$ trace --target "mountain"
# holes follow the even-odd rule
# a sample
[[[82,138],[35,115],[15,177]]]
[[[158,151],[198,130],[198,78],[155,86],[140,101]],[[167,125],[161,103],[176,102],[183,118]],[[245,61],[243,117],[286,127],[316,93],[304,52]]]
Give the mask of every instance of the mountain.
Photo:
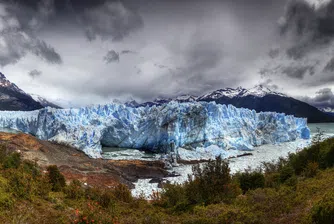
[[[318,107],[319,110],[331,116],[334,116],[334,109],[329,107],[328,108],[324,108]]]
[[[283,113],[289,115],[293,115],[297,117],[303,117],[307,118],[309,123],[334,122],[334,117],[306,103],[270,89],[262,85],[258,85],[250,89],[246,89],[241,87],[220,89],[199,97],[188,95],[186,95],[172,99],[157,99],[152,102],[148,102],[141,104],[139,104],[135,107],[142,106],[150,106],[157,105],[174,100],[178,102],[183,102],[202,101],[209,102],[214,101],[218,104],[230,104],[239,108],[244,108],[253,109],[257,112],[265,111]]]
[[[5,75],[0,72],[0,110],[23,111],[29,111],[43,108],[43,106],[38,102],[33,99],[30,95],[26,93],[18,87],[13,83],[10,82],[5,76]]]
[[[30,94],[33,99],[37,102],[38,102],[44,107],[50,107],[54,108],[61,109],[61,107],[53,103],[38,95],[34,94]]]

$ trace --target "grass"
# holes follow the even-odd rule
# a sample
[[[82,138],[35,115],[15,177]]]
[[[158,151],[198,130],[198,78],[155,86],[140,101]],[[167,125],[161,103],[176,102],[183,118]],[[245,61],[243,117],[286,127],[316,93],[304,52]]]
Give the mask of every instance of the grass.
[[[9,153],[5,146],[0,146],[0,152],[2,156],[0,162],[0,223],[119,223],[131,224],[136,223],[152,224],[167,223],[201,224],[210,223],[272,223],[332,223],[334,216],[334,152],[334,138],[323,141],[315,141],[312,146],[306,148],[295,154],[291,154],[287,159],[281,159],[276,163],[266,163],[262,170],[250,170],[233,175],[230,174],[228,164],[219,158],[210,162],[204,167],[194,166],[194,177],[181,185],[166,184],[162,193],[155,193],[152,201],[147,201],[141,198],[133,198],[128,188],[122,185],[109,189],[85,187],[77,180],[66,186],[62,175],[55,166],[48,167],[48,173],[44,174],[36,164],[28,161],[22,161],[18,153]]]

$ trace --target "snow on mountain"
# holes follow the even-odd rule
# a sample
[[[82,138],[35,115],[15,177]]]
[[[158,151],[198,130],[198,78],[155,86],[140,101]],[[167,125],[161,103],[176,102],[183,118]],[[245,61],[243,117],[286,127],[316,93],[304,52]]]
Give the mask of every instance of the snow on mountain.
[[[6,78],[4,74],[0,73],[0,110],[10,110],[17,111],[19,110],[26,111],[39,109],[44,107],[40,104],[41,103],[35,101],[30,95],[26,93],[13,83],[12,83]]]
[[[334,113],[334,108],[326,107],[328,108],[320,108],[318,109],[326,113]]]
[[[52,103],[44,98],[36,94],[30,94],[30,95],[34,100],[38,102],[44,107],[49,107],[56,108],[60,109],[61,107],[53,103]]]
[[[241,87],[235,88],[237,89],[231,88],[221,89],[204,95],[198,98],[199,100],[208,99],[214,99],[212,100],[218,99],[222,97],[226,97],[230,98],[239,97],[252,96],[259,97],[263,97],[270,94],[273,95],[277,95],[287,97],[285,94],[273,91],[267,87],[260,85],[254,87],[253,88],[247,89]]]
[[[282,93],[276,92],[264,86],[260,85],[254,87],[249,89],[244,89],[246,88],[239,87],[235,89],[234,88],[230,88],[220,89],[203,95],[198,97],[199,96],[187,95],[182,95],[175,98],[158,98],[153,101],[150,101],[140,104],[133,100],[126,103],[127,105],[135,107],[143,106],[147,106],[159,105],[173,101],[180,102],[180,103],[185,102],[208,101],[214,101],[223,97],[231,98],[238,97],[252,96],[259,97],[263,97],[267,95],[276,95],[280,96],[287,97],[286,95]]]
[[[248,96],[249,95],[259,97],[263,97],[267,95],[276,95],[285,97],[289,97],[288,96],[282,93],[276,92],[270,89],[269,88],[262,85],[259,85],[252,88],[241,92],[240,97]]]
[[[197,101],[198,97],[197,96],[189,95],[182,95],[177,97],[176,96],[175,101],[180,102],[193,102]]]
[[[6,78],[4,74],[0,72],[0,87],[8,89],[14,92],[18,92],[25,95],[29,95],[26,93],[18,87],[13,83],[12,83]]]
[[[213,92],[206,94],[200,97],[199,96],[199,100],[206,98],[217,99],[224,96],[230,98],[236,97],[237,96],[241,93],[248,90],[241,88],[243,87],[238,87],[237,89],[229,88],[217,90]]]
[[[199,97],[190,95],[184,95],[174,98],[159,98],[153,101],[142,103],[138,103],[135,101],[125,103],[128,106],[135,107],[158,106],[173,101],[181,103],[184,102],[198,102],[202,101],[209,102],[215,101],[217,104],[228,105],[230,104],[236,107],[241,108],[253,109],[257,112],[261,112],[266,111],[282,113],[299,117],[303,117],[307,118],[309,122],[313,123],[324,122],[334,122],[334,117],[329,115],[306,103],[288,96],[282,93],[274,91],[267,87],[262,85],[258,85],[252,88],[246,89],[241,87],[220,89],[203,95]]]
[[[230,150],[252,150],[253,146],[257,146],[265,144],[292,141],[298,138],[308,139],[310,135],[306,119],[269,112],[257,113],[253,110],[239,109],[233,106],[219,105],[213,102],[178,103],[174,101],[161,106],[143,107],[134,108],[119,104],[112,104],[100,106],[85,107],[78,109],[61,109],[47,108],[30,112],[12,112],[4,111],[0,112],[0,127],[13,129],[32,134],[41,139],[67,143],[78,148],[93,158],[101,158],[102,146],[141,149],[170,154],[177,154],[185,151],[177,152],[180,147],[190,150],[194,150],[198,147],[204,147],[210,150],[210,146],[214,145],[219,147],[214,147],[216,156],[220,154],[225,155]]]

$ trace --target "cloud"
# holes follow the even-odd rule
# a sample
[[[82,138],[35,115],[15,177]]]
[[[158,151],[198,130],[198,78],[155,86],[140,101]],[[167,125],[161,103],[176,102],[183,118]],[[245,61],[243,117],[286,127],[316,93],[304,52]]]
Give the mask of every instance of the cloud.
[[[316,107],[321,108],[330,108],[334,109],[334,94],[331,88],[323,88],[316,92],[316,96],[314,97],[310,97],[306,96],[304,97],[300,97],[301,100],[310,104]]]
[[[137,52],[129,50],[122,50],[120,54],[137,54]]]
[[[58,64],[62,63],[61,56],[49,45],[41,39],[37,38],[36,33],[37,29],[40,29],[42,22],[51,13],[49,8],[51,7],[53,1],[47,0],[43,0],[41,4],[39,11],[35,12],[28,8],[27,9],[23,6],[19,7],[17,5],[13,4],[0,3],[0,65],[3,66],[16,63],[28,53],[34,54],[49,63],[54,64]]]
[[[42,75],[42,72],[38,70],[35,69],[31,71],[27,74],[31,77],[34,78]]]
[[[105,55],[103,59],[104,59],[104,61],[108,64],[114,62],[119,62],[120,58],[119,53],[115,52],[117,51],[111,50],[109,51],[108,51],[106,55]]]
[[[285,8],[285,12],[279,21],[280,39],[277,41],[275,49],[279,49],[279,52],[270,52],[269,56],[264,66],[260,71],[263,77],[273,79],[276,77],[289,80],[296,85],[310,87],[319,88],[326,84],[330,84],[334,83],[333,70],[334,72],[334,60],[333,56],[334,44],[334,0],[314,1],[316,0],[289,0]]]
[[[261,85],[270,89],[274,91],[278,90],[279,89],[278,85],[274,84],[273,81],[274,80],[268,79],[266,80],[262,82],[261,81],[259,85]]]
[[[84,24],[86,37],[91,41],[100,38],[103,40],[111,39],[115,41],[119,41],[133,32],[143,27],[143,21],[141,17],[138,13],[131,9],[127,7],[120,1],[114,2],[107,1],[103,4],[87,10],[83,13],[82,22]]]
[[[286,67],[283,69],[283,73],[287,75],[288,77],[296,79],[303,79],[308,72],[311,76],[313,73],[313,68],[310,66],[294,67],[290,66],[292,67]]]

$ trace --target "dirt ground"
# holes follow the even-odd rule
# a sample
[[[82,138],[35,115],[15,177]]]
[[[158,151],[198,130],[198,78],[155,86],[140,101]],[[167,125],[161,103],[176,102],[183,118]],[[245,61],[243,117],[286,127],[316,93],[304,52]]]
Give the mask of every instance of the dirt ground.
[[[20,152],[23,158],[29,160],[37,162],[41,167],[45,167],[49,165],[57,165],[65,177],[67,181],[77,179],[88,185],[106,187],[111,187],[119,183],[127,184],[131,188],[135,187],[133,183],[140,178],[145,178],[149,179],[156,178],[162,178],[171,175],[168,171],[164,169],[164,163],[159,161],[141,161],[137,160],[129,161],[121,161],[97,159],[92,159],[85,155],[84,153],[66,145],[40,140],[30,135],[21,133],[15,134],[0,132],[0,144],[6,145],[8,150]]]

